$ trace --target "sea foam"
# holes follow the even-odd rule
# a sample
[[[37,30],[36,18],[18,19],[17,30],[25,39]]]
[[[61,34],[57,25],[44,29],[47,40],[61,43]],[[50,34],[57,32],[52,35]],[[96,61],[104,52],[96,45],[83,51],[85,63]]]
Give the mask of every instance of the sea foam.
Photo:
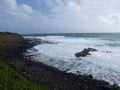
[[[95,78],[102,80],[108,81],[110,84],[114,84],[115,83],[120,85],[120,54],[119,56],[120,50],[120,45],[119,41],[115,40],[111,40],[98,38],[84,37],[75,37],[57,36],[43,36],[39,37],[35,37],[35,38],[58,43],[56,44],[50,44],[48,43],[44,44],[40,44],[36,46],[33,47],[38,50],[37,54],[38,55],[34,57],[35,59],[36,60],[55,67],[59,69],[59,70],[66,71],[69,73],[71,72],[77,74],[82,74],[82,75],[86,74],[87,75],[91,75]],[[87,57],[76,58],[74,54],[77,52],[81,51],[85,48],[89,48],[88,47],[94,48],[98,50],[97,52],[91,52],[91,55],[85,56]],[[33,38],[32,36],[31,38]]]

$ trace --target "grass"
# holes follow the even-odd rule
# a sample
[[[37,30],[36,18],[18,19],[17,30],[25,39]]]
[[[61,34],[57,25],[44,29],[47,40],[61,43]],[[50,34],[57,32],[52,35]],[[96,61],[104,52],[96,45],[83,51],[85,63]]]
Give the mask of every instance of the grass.
[[[18,35],[20,34],[13,33],[3,32],[5,33],[0,32],[0,47],[4,47],[8,45],[13,43],[20,42],[23,40],[22,36]]]
[[[46,86],[41,84],[37,84],[33,82],[28,81],[25,77],[21,75],[11,67],[5,63],[3,59],[2,60],[2,55],[1,53],[0,55],[0,90],[48,90],[50,89]],[[22,36],[18,34],[14,33],[4,32],[0,32],[0,54],[1,52],[1,49],[4,47],[6,47],[12,44],[18,44],[18,45],[22,43],[24,44]]]
[[[49,90],[47,86],[41,84],[40,86],[40,84],[38,85],[34,84],[30,82],[24,77],[22,76],[18,73],[12,68],[7,65],[3,62],[0,62],[0,90]]]

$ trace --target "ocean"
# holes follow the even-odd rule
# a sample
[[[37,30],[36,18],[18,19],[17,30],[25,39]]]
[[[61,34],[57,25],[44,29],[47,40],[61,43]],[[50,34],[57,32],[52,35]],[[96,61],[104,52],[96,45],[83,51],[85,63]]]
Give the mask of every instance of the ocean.
[[[25,38],[36,38],[44,41],[51,42],[53,43],[44,43],[34,46],[34,48],[39,51],[37,51],[27,50],[32,52],[28,54],[34,54],[33,58],[35,59],[33,60],[39,61],[43,63],[57,68],[62,71],[66,71],[68,73],[73,73],[79,75],[79,74],[84,75],[92,75],[95,79],[102,80],[109,82],[111,84],[118,84],[120,87],[120,33],[64,33],[60,34],[32,34],[24,35]],[[77,58],[75,55],[75,53],[79,52],[88,47],[97,49],[99,51],[94,52],[90,52],[91,55],[87,55],[86,57],[81,57]]]

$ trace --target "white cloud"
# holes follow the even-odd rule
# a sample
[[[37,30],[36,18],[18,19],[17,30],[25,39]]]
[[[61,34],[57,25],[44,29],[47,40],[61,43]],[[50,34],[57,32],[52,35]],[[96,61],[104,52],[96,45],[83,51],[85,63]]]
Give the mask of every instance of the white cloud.
[[[52,19],[52,23],[53,21],[55,26],[56,25],[56,21],[58,26],[62,26],[66,29],[69,29],[69,31],[78,32],[82,32],[80,31],[87,32],[116,32],[120,32],[119,30],[120,28],[119,23],[120,25],[120,13],[120,0],[88,0],[79,0],[79,3],[78,0],[67,0],[64,4],[56,5],[51,9],[52,14],[53,12],[54,19]],[[112,26],[109,25],[113,24],[112,25]]]
[[[120,13],[113,13],[115,14],[111,14],[104,16],[99,16],[100,20],[106,23],[111,24],[120,24]]]
[[[42,14],[41,13],[42,22],[43,20],[45,24],[41,23],[41,21],[38,21],[38,25],[41,24],[44,29],[50,29],[52,30],[48,32],[51,32],[55,30],[57,32],[111,32],[115,31],[120,32],[119,30],[120,28],[119,24],[120,22],[120,14],[119,16],[120,10],[120,0],[85,0],[51,0],[43,1],[41,0],[41,6],[43,2],[50,10],[49,9],[50,13],[49,14],[45,16]],[[57,31],[57,30],[61,30],[62,31]],[[117,28],[116,26],[117,24]]]
[[[17,8],[19,8],[21,12],[28,13],[28,14],[31,13],[29,14],[33,13],[33,11],[31,7],[25,4],[21,4],[17,6],[19,7]]]
[[[31,16],[28,15],[33,13],[33,9],[29,6],[25,4],[19,4],[19,6],[16,2],[16,0],[0,0],[0,9],[1,13],[4,13],[12,16],[18,18],[27,19]]]
[[[32,0],[37,3],[38,6],[37,6],[36,10],[32,10],[34,9],[30,6],[24,3],[22,4],[18,4],[17,5],[16,0],[0,0],[0,11],[5,12],[10,15],[17,18],[19,21],[21,18],[25,19],[29,19],[28,26],[34,29],[35,30],[42,30],[42,32],[120,32],[119,29],[120,31],[120,0]],[[40,6],[40,8],[37,7]],[[42,12],[44,10],[46,11]],[[44,9],[48,9],[46,10]]]

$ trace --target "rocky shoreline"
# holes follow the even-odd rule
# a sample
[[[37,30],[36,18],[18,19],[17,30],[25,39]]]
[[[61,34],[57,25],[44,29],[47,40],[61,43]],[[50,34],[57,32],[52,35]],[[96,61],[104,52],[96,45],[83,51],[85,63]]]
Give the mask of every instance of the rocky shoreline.
[[[115,84],[111,86],[109,83],[105,82],[105,81],[93,79],[94,78],[90,75],[91,76],[76,75],[71,73],[67,73],[60,71],[54,67],[48,66],[40,62],[37,62],[29,59],[25,57],[23,53],[28,49],[34,46],[35,45],[41,43],[37,40],[26,39],[23,39],[23,42],[20,42],[16,44],[6,47],[8,48],[3,49],[4,53],[3,52],[3,57],[6,63],[7,63],[11,66],[15,68],[18,72],[24,76],[29,80],[38,83],[42,83],[51,87],[51,90],[120,90],[120,86],[119,88],[118,85]]]

